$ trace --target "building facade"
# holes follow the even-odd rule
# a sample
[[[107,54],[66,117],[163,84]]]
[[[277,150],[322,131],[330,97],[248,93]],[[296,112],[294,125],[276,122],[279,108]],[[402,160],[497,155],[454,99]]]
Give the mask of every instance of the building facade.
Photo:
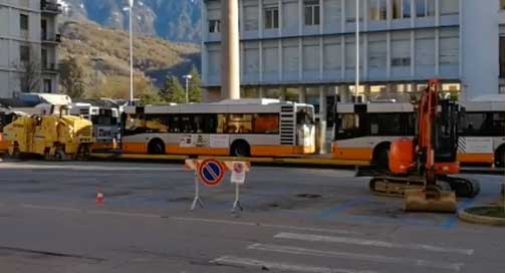
[[[505,39],[505,0],[360,0],[359,18],[360,26],[360,85],[355,89],[356,59],[356,0],[238,0],[240,13],[241,67],[241,97],[264,97],[311,102],[324,109],[332,109],[328,105],[336,101],[409,100],[411,96],[424,87],[428,79],[437,78],[443,81],[443,89],[447,96],[456,96],[463,100],[467,100],[484,95],[505,92]],[[202,66],[203,82],[207,90],[207,100],[218,100],[220,96],[220,38],[221,17],[219,0],[206,0],[203,9],[203,25]]]
[[[57,30],[57,17],[61,12],[61,8],[56,0],[0,0],[0,97],[6,98],[15,96],[20,92],[42,92],[53,93],[58,91],[58,46],[61,40]]]

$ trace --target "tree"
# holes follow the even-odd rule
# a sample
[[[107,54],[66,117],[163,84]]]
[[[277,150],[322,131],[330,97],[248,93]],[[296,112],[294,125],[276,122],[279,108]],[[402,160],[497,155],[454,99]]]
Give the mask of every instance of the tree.
[[[169,102],[180,103],[185,103],[185,91],[180,82],[178,78],[174,76],[168,76],[167,79],[161,92],[162,96],[165,100]]]
[[[83,71],[76,58],[74,57],[70,57],[60,62],[60,83],[63,89],[63,91],[73,99],[80,98],[84,95],[85,87],[84,89]]]
[[[198,70],[194,65],[190,73],[192,77],[189,88],[189,98],[190,102],[202,102],[203,100],[202,91],[202,87],[201,89],[202,81]]]
[[[31,52],[35,52],[33,47],[25,47],[21,53],[25,57],[19,63],[13,65],[20,71],[18,77],[20,84],[21,92],[39,92],[40,88],[41,80],[41,64],[39,58],[32,56]]]

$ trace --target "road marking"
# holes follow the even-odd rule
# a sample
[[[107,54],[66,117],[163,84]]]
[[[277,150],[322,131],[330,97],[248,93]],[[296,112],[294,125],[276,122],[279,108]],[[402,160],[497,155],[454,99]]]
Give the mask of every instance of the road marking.
[[[284,225],[269,224],[256,222],[248,222],[225,220],[219,220],[202,218],[180,217],[170,217],[169,219],[177,221],[196,222],[208,223],[213,224],[224,224],[233,225],[250,226],[268,228],[287,229],[300,231],[315,232],[331,233],[336,234],[352,234],[357,235],[361,233],[353,231],[338,229],[334,229],[316,228],[296,226]]]
[[[154,218],[161,218],[161,216],[155,214],[137,213],[119,212],[104,210],[90,210],[82,209],[68,208],[49,206],[43,206],[27,204],[22,204],[21,207],[26,208],[33,209],[46,210],[77,213],[96,215],[103,215],[126,216],[131,217]]]
[[[411,266],[458,271],[460,271],[464,264],[460,263],[449,263],[426,260],[396,257],[392,257],[379,255],[375,255],[356,253],[330,251],[326,251],[297,247],[266,244],[258,244],[253,244],[247,247],[247,249],[252,250],[264,251],[281,253],[299,255],[304,255],[320,257],[339,258],[365,261],[372,262],[396,264]]]
[[[346,269],[340,269],[324,267],[316,267],[305,265],[301,265],[282,263],[264,261],[246,258],[243,258],[231,256],[223,256],[219,258],[211,261],[211,263],[222,265],[245,266],[252,267],[256,267],[263,270],[277,270],[291,272],[318,273],[376,273],[376,271],[362,271]]]
[[[383,241],[362,239],[358,238],[339,237],[331,236],[327,236],[311,234],[303,234],[283,232],[274,236],[274,238],[283,239],[288,239],[305,241],[316,242],[323,242],[336,243],[357,245],[390,248],[404,249],[415,250],[421,250],[434,252],[453,253],[464,255],[473,255],[474,251],[473,249],[465,249],[442,247],[430,245],[420,244],[405,244],[395,243]]]

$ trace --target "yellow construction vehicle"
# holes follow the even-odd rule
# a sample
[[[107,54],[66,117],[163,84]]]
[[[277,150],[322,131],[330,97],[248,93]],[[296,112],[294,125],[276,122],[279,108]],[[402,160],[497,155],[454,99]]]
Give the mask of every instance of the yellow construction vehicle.
[[[66,115],[51,115],[47,116],[41,115],[34,115],[30,116],[22,116],[18,118],[10,124],[4,127],[4,137],[9,143],[9,155],[14,158],[18,158],[24,155],[35,155],[42,156],[48,160],[84,159],[89,156],[91,146],[94,141],[92,123],[84,118]]]

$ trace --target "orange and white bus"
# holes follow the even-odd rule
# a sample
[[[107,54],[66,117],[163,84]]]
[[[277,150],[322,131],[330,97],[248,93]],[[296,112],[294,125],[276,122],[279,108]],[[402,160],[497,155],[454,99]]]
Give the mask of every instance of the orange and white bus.
[[[234,101],[230,100],[214,103],[172,105],[139,107],[131,106],[125,107],[122,119],[122,134],[121,145],[124,153],[197,155],[242,156],[292,156],[315,153],[315,134],[314,107],[308,104],[294,103],[268,99],[245,99]]]
[[[463,163],[474,164],[494,164],[499,167],[504,167],[505,155],[505,95],[496,95],[483,97],[467,102],[461,103],[465,109],[465,113],[462,118],[459,128],[458,153],[459,160]]]
[[[407,103],[382,103],[373,102],[364,104],[338,104],[336,112],[335,136],[333,144],[333,157],[338,159],[367,161],[377,165],[385,164],[387,162],[390,145],[393,141],[402,138],[412,138],[416,129],[416,124],[413,104]],[[465,114],[461,115],[459,124],[458,157],[459,161],[464,164],[477,164],[503,166],[505,149],[505,101],[498,99],[487,101],[473,101],[460,104],[465,108]]]
[[[332,147],[333,157],[337,159],[367,161],[376,164],[383,164],[388,162],[388,156],[390,145],[395,140],[406,137],[412,138],[415,132],[415,118],[413,105],[409,103],[381,102],[359,104],[345,103],[337,104],[335,124],[334,141]]]

